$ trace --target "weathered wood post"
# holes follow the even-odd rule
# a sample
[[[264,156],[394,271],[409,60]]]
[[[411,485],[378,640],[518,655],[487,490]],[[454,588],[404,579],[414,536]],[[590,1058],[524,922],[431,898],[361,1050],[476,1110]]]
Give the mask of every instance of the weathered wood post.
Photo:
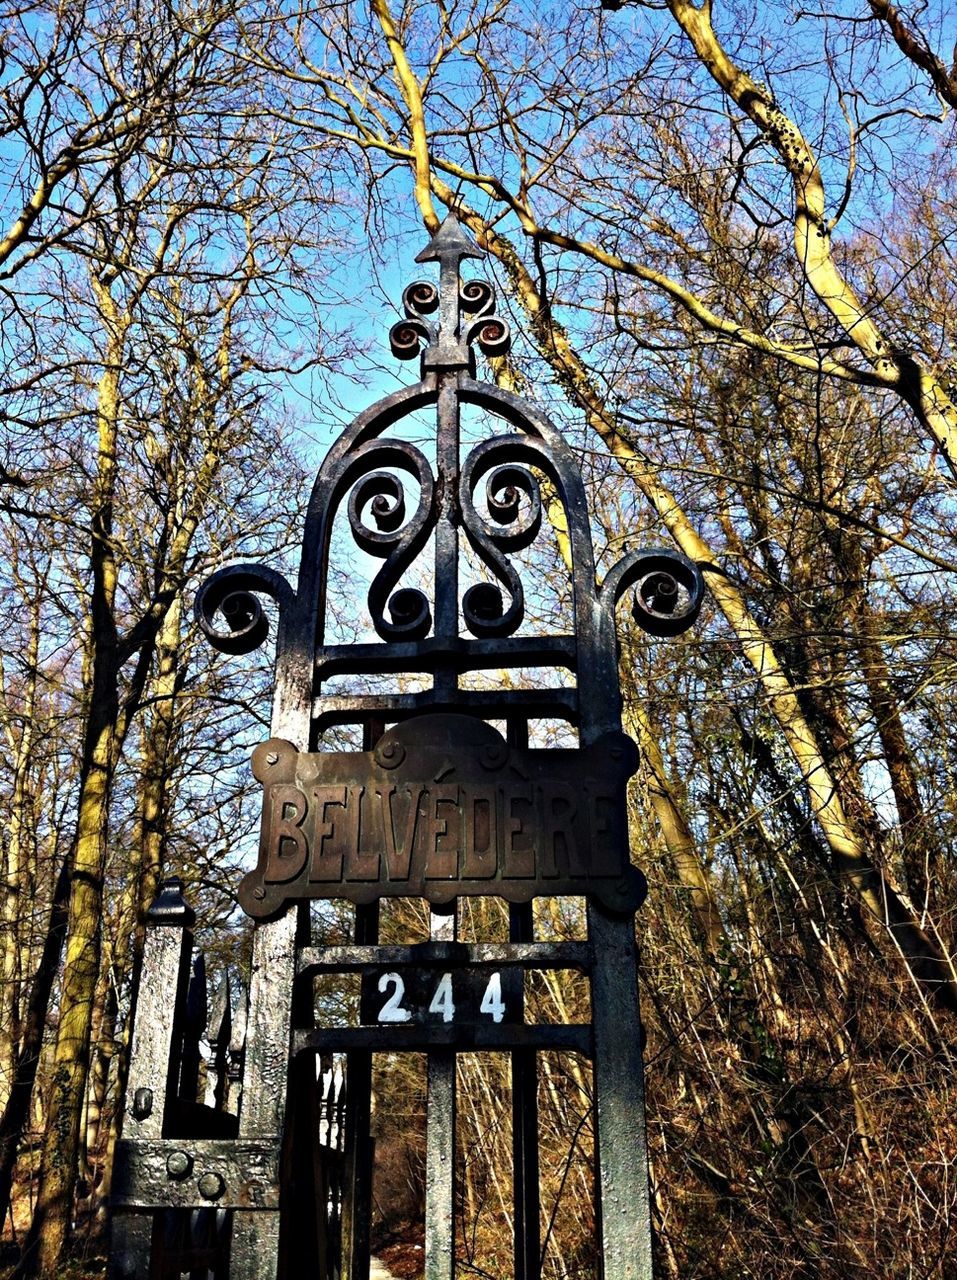
[[[239,885],[239,902],[256,924],[238,1140],[227,1154],[198,1141],[177,1144],[191,1168],[216,1168],[218,1204],[234,1210],[229,1276],[249,1280],[301,1274],[289,1260],[307,1235],[315,1240],[315,1274],[367,1280],[372,1169],[369,1117],[373,1054],[424,1051],[428,1060],[426,1274],[429,1280],[454,1276],[455,1055],[477,1049],[510,1053],[513,1073],[514,1277],[537,1280],[541,1267],[536,1076],[540,1049],[570,1050],[593,1059],[597,1119],[596,1190],[603,1280],[649,1280],[652,1258],[634,921],[646,884],[629,859],[625,790],[639,757],[621,728],[615,610],[629,590],[637,623],[656,635],[676,635],[692,624],[704,589],[698,568],[672,550],[630,551],[598,584],[584,486],[574,455],[558,430],[535,405],[476,377],[474,353],[503,354],[510,338],[487,283],[460,279],[461,260],[481,256],[451,215],[418,260],[439,263],[439,284],[415,282],[403,294],[405,317],[391,331],[392,352],[404,359],[422,358],[420,380],[363,411],[333,445],[318,473],[309,503],[297,586],[264,565],[228,565],[203,584],[196,615],[211,643],[229,654],[247,653],[265,640],[268,626],[259,595],[272,598],[279,619],[272,737],[253,752],[253,771],[265,790],[258,864]],[[280,1165],[291,1065],[298,1062],[296,1093],[331,1053],[347,1057],[345,1183],[339,1208],[327,1194],[280,1196]],[[543,482],[560,508],[567,533],[569,621],[559,632],[526,621],[524,585],[513,558],[542,536]],[[342,643],[332,632],[326,588],[334,522],[342,511],[358,551],[383,562],[368,591],[368,615],[377,640]],[[156,1124],[145,1139],[125,1134],[125,1208],[197,1202],[190,1175],[180,1176],[167,1136]],[[521,995],[526,970],[579,970],[590,980],[592,1019],[586,1026],[529,1023]],[[317,973],[362,974],[359,1026],[315,1025],[310,983]],[[509,942],[465,944],[456,937],[456,900],[467,895],[497,895],[510,903]],[[381,945],[377,904],[385,897],[423,897],[434,909],[431,938],[415,945]],[[587,941],[535,941],[532,899],[562,894],[587,898]],[[308,903],[342,898],[356,907],[352,944],[316,947],[309,934]],[[552,674],[543,687],[509,688],[468,683],[470,673],[540,667]],[[542,720],[565,722],[569,745],[547,749],[530,747],[530,728]],[[462,406],[481,412],[491,434],[463,451]],[[435,560],[431,594],[401,583],[429,548]],[[333,750],[323,735],[342,724],[361,730],[362,751]],[[378,675],[377,691],[345,694],[326,687],[334,679]],[[463,591],[465,544],[487,572]],[[434,449],[417,442],[422,410],[436,414]],[[402,689],[406,675],[426,683],[421,693]],[[320,1232],[302,1214],[331,1215]]]

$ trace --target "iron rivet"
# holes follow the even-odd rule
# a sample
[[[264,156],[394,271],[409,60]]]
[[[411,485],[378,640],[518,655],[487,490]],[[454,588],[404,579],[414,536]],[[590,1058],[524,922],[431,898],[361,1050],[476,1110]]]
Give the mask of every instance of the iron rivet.
[[[500,768],[506,763],[509,753],[506,743],[489,744],[481,748],[480,761],[483,767],[488,770],[496,770]]]
[[[135,1119],[142,1120],[146,1118],[152,1113],[153,1103],[153,1093],[151,1089],[146,1087],[136,1088],[134,1095],[132,1112]]]
[[[374,752],[374,759],[379,766],[388,769],[395,769],[403,763],[406,755],[405,749],[402,744],[390,739],[383,739],[377,745]]]
[[[277,752],[268,752],[265,758],[267,765],[272,766],[278,763],[279,757]]]
[[[264,886],[258,886],[253,889],[253,896],[257,901],[261,901],[265,899],[266,893]]]
[[[198,1189],[202,1197],[209,1200],[214,1200],[220,1197],[225,1189],[225,1181],[219,1173],[211,1172],[203,1175],[198,1182]]]
[[[192,1167],[192,1157],[186,1152],[179,1149],[170,1153],[167,1159],[166,1166],[168,1175],[171,1179],[180,1180],[188,1176]]]

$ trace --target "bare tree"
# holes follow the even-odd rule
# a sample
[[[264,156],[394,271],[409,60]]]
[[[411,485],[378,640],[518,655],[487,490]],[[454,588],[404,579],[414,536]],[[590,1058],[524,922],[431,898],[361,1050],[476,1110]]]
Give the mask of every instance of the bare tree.
[[[260,110],[266,77],[254,77],[228,45],[238,17],[234,6],[182,7],[136,3],[127,9],[43,6],[13,24],[7,39],[7,154],[24,201],[2,242],[7,315],[28,317],[6,342],[13,375],[5,382],[9,449],[27,438],[15,508],[39,526],[52,517],[59,526],[55,577],[69,582],[78,615],[85,616],[81,748],[77,753],[75,838],[50,927],[43,982],[34,982],[41,1026],[64,936],[65,943],[52,1062],[44,1084],[45,1128],[38,1195],[23,1268],[51,1275],[64,1253],[78,1164],[92,1041],[112,1039],[102,941],[117,787],[127,735],[148,694],[155,665],[167,663],[186,578],[213,549],[213,531],[248,537],[268,522],[242,497],[234,509],[253,516],[244,531],[217,511],[232,486],[262,494],[241,472],[279,449],[266,424],[267,377],[330,362],[331,323],[316,341],[318,297],[301,270],[319,243],[331,243],[323,222],[322,169]],[[144,836],[133,906],[137,912],[157,873],[155,843]],[[143,820],[155,823],[155,784],[148,784]],[[12,1120],[4,1155],[11,1160],[19,1129]],[[102,1103],[103,1074],[93,1081],[93,1111]],[[6,865],[17,876],[16,853]]]

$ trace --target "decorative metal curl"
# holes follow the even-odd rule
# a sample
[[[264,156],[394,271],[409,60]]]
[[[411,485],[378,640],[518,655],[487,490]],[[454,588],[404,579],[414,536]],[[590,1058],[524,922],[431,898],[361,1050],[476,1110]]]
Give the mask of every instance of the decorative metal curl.
[[[482,523],[492,539],[502,550],[519,550],[529,545],[541,529],[542,507],[539,483],[532,473],[523,465],[508,463],[496,467],[486,477],[486,501],[490,515],[495,525]]]
[[[394,590],[400,578],[422,549],[435,523],[434,482],[431,467],[422,453],[411,445],[398,441],[374,441],[359,449],[350,460],[347,479],[355,476],[360,466],[365,474],[358,475],[348,500],[348,519],[357,545],[369,554],[386,561],[369,588],[368,603],[373,624],[378,634],[387,641],[418,640],[427,635],[432,623],[431,608],[424,593],[414,588]],[[407,519],[405,493],[401,478],[392,472],[378,469],[368,472],[365,466],[389,465],[411,476],[419,484],[419,497],[415,510]],[[363,518],[368,509],[375,527],[370,526]]]
[[[500,637],[515,633],[524,618],[524,593],[521,581],[513,566],[503,553],[521,550],[531,544],[541,528],[542,506],[538,481],[526,467],[514,462],[495,465],[502,453],[502,438],[484,443],[472,451],[463,469],[460,494],[464,530],[471,545],[509,594],[508,606],[500,587],[492,583],[475,584],[466,591],[462,600],[463,616],[468,630],[478,637]],[[474,495],[483,478],[486,486],[486,498],[490,519],[486,520],[475,507]]]
[[[511,346],[511,334],[507,321],[496,315],[487,315],[471,323],[466,330],[465,335],[466,344],[476,343],[486,356],[499,356],[507,354]]]
[[[379,549],[384,546],[387,555],[395,540],[392,535],[404,524],[406,513],[404,490],[400,479],[391,472],[375,471],[364,476],[355,484],[349,497],[348,512],[351,527],[357,544],[369,554],[378,555],[383,553]],[[362,515],[368,505],[377,529],[372,530],[363,522]]]
[[[631,586],[635,587],[632,609],[634,619],[647,633],[661,637],[673,637],[686,631],[698,617],[704,597],[705,586],[703,577],[697,565],[679,552],[667,548],[631,552],[615,565],[601,586],[602,604],[613,611],[618,601]]]
[[[417,281],[407,286],[403,293],[403,305],[406,316],[420,318],[425,315],[431,314],[437,310],[439,305],[439,292],[433,283],[425,281]]]
[[[224,566],[204,582],[196,597],[194,612],[197,624],[212,646],[221,652],[233,655],[247,654],[258,648],[268,636],[269,623],[257,593],[266,595],[277,602],[281,616],[293,600],[293,590],[283,575],[265,566],[250,564]],[[228,624],[226,631],[216,624],[217,614]]]
[[[428,343],[434,340],[434,329],[424,322],[416,319],[406,319],[395,324],[390,331],[389,338],[391,351],[399,360],[412,360],[420,353],[423,342]]]
[[[420,353],[423,343],[430,345],[435,343],[438,337],[436,327],[423,318],[436,311],[439,305],[439,293],[434,285],[425,281],[418,281],[407,286],[403,293],[403,307],[406,318],[393,326],[389,333],[390,345],[393,355],[402,360],[412,360]]]
[[[391,595],[388,601],[388,605],[391,622],[386,633],[377,623],[377,630],[387,638],[419,639],[424,637],[431,628],[432,620],[429,603],[424,593],[415,588],[402,588]]]
[[[390,332],[390,348],[398,359],[410,360],[419,355],[424,344],[428,347],[439,347],[443,339],[452,349],[467,348],[474,342],[486,356],[505,355],[510,348],[511,338],[508,324],[494,313],[494,293],[490,285],[481,279],[458,283],[458,306],[462,317],[471,317],[471,321],[463,326],[460,340],[453,335],[440,333],[436,325],[426,319],[439,308],[440,291],[430,282],[418,281],[406,287],[402,296],[405,319],[394,325]]]
[[[477,317],[491,314],[493,310],[495,297],[492,287],[483,280],[474,279],[460,284],[459,297],[460,310],[464,313]]]

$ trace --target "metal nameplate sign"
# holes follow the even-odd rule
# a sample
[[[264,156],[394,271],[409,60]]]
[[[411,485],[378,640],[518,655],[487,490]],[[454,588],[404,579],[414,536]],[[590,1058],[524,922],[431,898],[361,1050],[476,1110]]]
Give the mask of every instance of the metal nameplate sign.
[[[485,722],[465,716],[440,714],[409,720],[386,733],[373,751],[300,753],[287,741],[273,738],[253,751],[253,771],[265,790],[258,865],[240,884],[239,901],[249,916],[266,919],[291,900],[341,898],[364,904],[385,896],[418,896],[440,905],[462,895],[497,895],[517,903],[542,895],[591,895],[612,911],[633,912],[644,897],[644,876],[629,864],[624,784],[637,768],[637,749],[626,735],[611,732],[586,749],[511,749],[499,733]]]

